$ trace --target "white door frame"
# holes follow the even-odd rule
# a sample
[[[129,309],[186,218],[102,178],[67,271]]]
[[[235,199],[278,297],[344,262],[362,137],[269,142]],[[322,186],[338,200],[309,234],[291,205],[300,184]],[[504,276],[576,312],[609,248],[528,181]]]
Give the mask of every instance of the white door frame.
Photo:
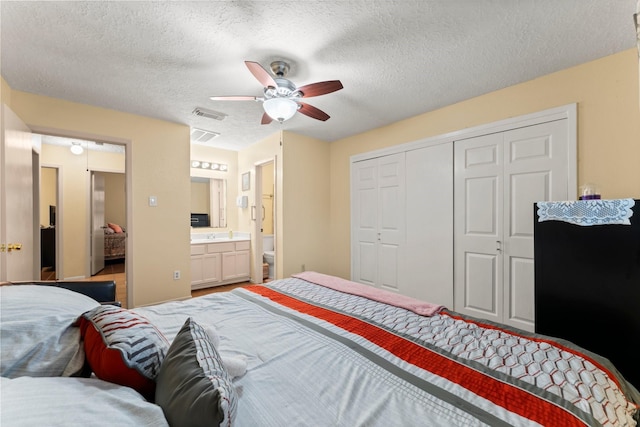
[[[100,135],[84,132],[38,126],[31,126],[32,132],[37,134],[57,136],[67,138],[95,141],[125,146],[125,182],[126,204],[127,235],[126,248],[126,262],[129,266],[133,265],[133,239],[134,233],[132,208],[133,204],[132,191],[132,141],[130,140],[111,136]],[[131,303],[133,300],[133,293],[134,279],[133,268],[125,268],[127,295],[127,307],[131,307]],[[62,256],[63,247],[61,243],[56,242],[60,251],[56,254]],[[57,210],[56,217],[56,224],[60,223],[61,213]],[[57,240],[61,240],[62,233],[56,230],[56,236]],[[88,261],[85,267],[90,277],[90,266]],[[90,243],[90,237],[85,242],[85,246],[88,250]],[[59,191],[58,196],[61,201],[61,185],[59,185]],[[98,170],[96,171],[109,172],[115,172],[108,170]],[[61,173],[57,179],[61,180]],[[62,278],[65,276],[57,276]]]
[[[255,209],[255,217],[253,234],[254,238],[253,274],[251,281],[253,283],[259,284],[263,283],[263,241],[262,212],[261,208],[262,204],[262,195],[263,197],[262,186],[263,166],[273,163],[274,175],[277,174],[276,162],[278,158],[273,158],[264,160],[254,163],[255,174],[254,191],[254,201],[253,205]],[[274,214],[273,222],[274,244],[274,277],[277,277],[277,273],[276,260],[278,256],[276,248],[277,222]],[[277,193],[277,185],[274,185],[274,196],[273,203],[276,207]],[[275,175],[274,177],[274,183],[277,182]]]

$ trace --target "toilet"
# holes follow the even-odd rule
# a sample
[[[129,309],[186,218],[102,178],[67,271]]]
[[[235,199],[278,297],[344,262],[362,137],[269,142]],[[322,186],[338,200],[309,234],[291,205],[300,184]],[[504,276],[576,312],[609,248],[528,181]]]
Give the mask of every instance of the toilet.
[[[274,260],[275,256],[274,243],[274,235],[263,235],[263,261],[268,264],[268,279],[274,279]]]

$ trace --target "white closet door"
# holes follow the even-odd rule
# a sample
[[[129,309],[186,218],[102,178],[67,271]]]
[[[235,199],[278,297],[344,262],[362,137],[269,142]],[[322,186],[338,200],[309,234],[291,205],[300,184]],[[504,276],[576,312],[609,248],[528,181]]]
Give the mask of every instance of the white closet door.
[[[502,134],[498,133],[454,142],[455,179],[454,185],[454,311],[496,321],[502,321],[502,259],[500,255],[502,238],[503,192],[503,155]]]
[[[402,246],[404,239],[404,153],[401,153],[354,163],[352,171],[353,204],[352,209],[353,238],[352,247],[352,277],[355,281],[398,291],[398,264],[401,258]]]
[[[454,283],[454,309],[459,312],[534,331],[533,202],[547,200],[566,200],[568,196],[568,136],[566,120],[560,120],[455,142],[455,177],[454,260],[455,264]]]
[[[503,305],[505,310],[502,322],[509,325],[532,331],[535,325],[534,306],[534,248],[533,233],[534,215],[533,204],[538,201],[559,200],[568,200],[568,137],[566,119],[513,130],[504,133],[504,195],[504,206],[505,218],[503,232],[503,272],[504,278]]]
[[[378,200],[378,183],[377,158],[354,163],[351,178],[353,192],[352,221],[353,233],[352,240],[352,280],[375,286],[377,282],[377,254]]]
[[[406,152],[406,237],[399,277],[401,293],[424,301],[441,304],[449,308],[453,306],[453,141]]]
[[[402,258],[402,252],[404,239],[405,221],[405,153],[400,153],[379,158],[378,173],[379,201],[378,232],[379,249],[377,262],[379,267],[378,282],[380,287],[399,292],[399,265]]]

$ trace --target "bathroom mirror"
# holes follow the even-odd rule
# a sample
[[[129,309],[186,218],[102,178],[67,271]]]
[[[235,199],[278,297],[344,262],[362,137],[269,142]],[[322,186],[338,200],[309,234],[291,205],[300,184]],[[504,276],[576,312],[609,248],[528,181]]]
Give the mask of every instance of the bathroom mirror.
[[[191,176],[191,227],[197,227],[226,228],[226,180]],[[206,222],[205,218],[209,219]]]

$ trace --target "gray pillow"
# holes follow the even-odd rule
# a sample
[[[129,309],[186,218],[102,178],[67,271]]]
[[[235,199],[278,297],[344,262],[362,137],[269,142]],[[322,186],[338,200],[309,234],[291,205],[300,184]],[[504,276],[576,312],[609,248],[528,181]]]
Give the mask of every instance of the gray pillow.
[[[205,330],[191,318],[188,318],[172,343],[162,364],[157,378],[155,398],[155,402],[163,409],[165,416],[172,427],[189,427],[218,425],[229,426],[235,418],[237,406],[237,395],[230,378],[222,364],[220,356]]]

